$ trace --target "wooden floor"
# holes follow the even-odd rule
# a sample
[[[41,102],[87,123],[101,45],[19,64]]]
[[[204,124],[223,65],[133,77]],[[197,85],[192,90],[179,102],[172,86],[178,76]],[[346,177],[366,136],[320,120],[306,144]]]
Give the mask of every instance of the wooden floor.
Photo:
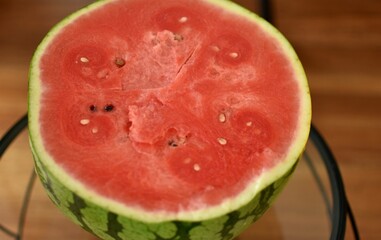
[[[338,161],[345,184],[347,194],[352,206],[363,239],[372,240],[381,239],[381,107],[381,1],[367,0],[354,0],[350,1],[340,0],[317,0],[313,1],[297,0],[277,0],[273,3],[275,24],[294,46],[306,70],[310,85],[313,103],[313,122],[325,137]],[[51,26],[72,11],[91,2],[90,0],[0,0],[0,135],[27,111],[27,83],[29,62],[36,46]],[[26,132],[18,140],[0,162],[0,224],[5,217],[7,222],[16,223],[15,209],[20,205],[21,194],[32,165]],[[55,240],[60,238],[54,235],[54,228],[50,228],[50,216],[59,214],[45,207],[46,199],[42,196],[39,205],[35,204],[31,212],[45,217],[39,219],[44,229],[32,229],[28,231],[52,231]],[[258,9],[257,5],[248,0],[238,1],[253,10]],[[85,234],[79,239],[94,239]],[[352,234],[348,231],[346,239],[353,239]],[[9,239],[0,233],[0,239]],[[74,231],[72,239],[77,239]],[[62,225],[60,229],[65,229],[66,225]]]

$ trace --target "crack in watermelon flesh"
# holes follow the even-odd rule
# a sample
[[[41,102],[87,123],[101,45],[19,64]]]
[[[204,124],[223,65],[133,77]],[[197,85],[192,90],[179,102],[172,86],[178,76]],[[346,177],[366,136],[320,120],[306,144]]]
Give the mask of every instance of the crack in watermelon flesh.
[[[245,18],[227,12],[201,1],[194,1],[190,9],[187,1],[168,1],[162,2],[150,1],[129,1],[123,5],[118,1],[108,3],[86,15],[81,16],[63,28],[46,48],[39,65],[42,90],[40,116],[41,134],[47,151],[64,170],[98,194],[131,206],[138,206],[147,210],[162,210],[173,212],[198,209],[219,204],[224,200],[236,195],[264,171],[273,167],[285,157],[294,138],[300,114],[300,89],[292,64],[275,38],[271,37],[259,26]]]

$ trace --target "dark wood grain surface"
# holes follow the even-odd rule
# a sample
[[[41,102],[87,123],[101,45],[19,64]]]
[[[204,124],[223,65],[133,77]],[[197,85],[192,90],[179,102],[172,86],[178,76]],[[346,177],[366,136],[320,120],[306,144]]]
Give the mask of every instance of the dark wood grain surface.
[[[373,0],[355,0],[351,1],[339,0],[277,0],[273,3],[275,24],[294,46],[304,66],[310,83],[313,105],[313,122],[325,137],[338,161],[344,180],[348,197],[352,205],[363,239],[381,239],[381,176],[380,172],[381,168],[381,1]],[[87,0],[0,0],[0,135],[27,111],[27,83],[29,62],[36,47],[48,30],[57,22],[71,12],[93,1]],[[5,217],[13,229],[17,226],[14,211],[20,203],[21,194],[32,165],[26,132],[20,138],[0,163],[0,219]],[[30,214],[36,213],[46,217],[40,218],[38,223],[48,227],[43,231],[51,231],[55,239],[61,239],[55,235],[56,226],[49,229],[51,216],[62,217],[59,213],[43,206],[49,203],[43,195],[36,200],[41,204],[34,204]],[[72,239],[94,239],[78,230],[73,230]],[[259,7],[250,0],[240,0],[239,3],[255,10]],[[42,228],[30,228],[28,233],[33,235],[33,231],[42,231]],[[353,239],[352,234],[348,231],[346,239]],[[68,227],[65,222],[60,229]],[[0,239],[6,239],[0,232]],[[4,197],[8,205],[4,207]],[[14,164],[15,158],[18,163]]]

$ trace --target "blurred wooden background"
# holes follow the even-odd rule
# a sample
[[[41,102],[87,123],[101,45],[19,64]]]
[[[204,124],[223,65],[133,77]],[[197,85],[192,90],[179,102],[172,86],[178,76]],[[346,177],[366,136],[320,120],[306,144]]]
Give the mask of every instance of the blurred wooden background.
[[[346,187],[346,191],[352,206],[363,239],[381,239],[381,195],[380,191],[381,179],[381,9],[381,1],[372,0],[273,0],[275,24],[294,46],[305,68],[310,84],[313,103],[313,122],[324,136],[331,147],[339,163]],[[0,135],[27,111],[27,87],[28,65],[35,48],[52,25],[71,12],[91,2],[91,0],[0,0]],[[24,161],[22,165],[31,167],[31,157],[27,143],[27,137],[24,132],[19,141],[0,163],[0,179],[5,179],[0,185],[0,211],[5,211],[1,206],[3,197],[14,198],[14,205],[19,206],[19,193],[28,177],[14,179],[16,175],[3,177],[18,172],[20,166],[12,166],[13,157]],[[236,0],[241,4],[255,11],[259,8],[254,0]],[[0,218],[14,218],[7,212],[0,212]],[[45,206],[34,207],[33,212],[43,211]],[[43,224],[50,224],[48,215],[44,220]],[[347,232],[347,239],[353,239],[351,232]],[[0,233],[0,239],[6,239]]]

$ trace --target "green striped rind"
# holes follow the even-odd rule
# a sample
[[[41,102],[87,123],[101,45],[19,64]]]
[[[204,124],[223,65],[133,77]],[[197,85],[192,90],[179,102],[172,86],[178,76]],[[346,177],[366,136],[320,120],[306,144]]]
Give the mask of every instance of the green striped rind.
[[[237,210],[231,212],[218,217],[203,221],[167,221],[154,223],[150,222],[145,222],[119,215],[97,205],[81,197],[76,193],[70,190],[53,175],[51,173],[40,160],[38,156],[33,152],[36,169],[38,175],[51,200],[60,208],[65,215],[84,229],[105,240],[181,240],[185,239],[194,240],[229,240],[234,238],[240,234],[255,221],[263,215],[278,194],[284,186],[295,168],[296,164],[284,175],[261,191],[258,195],[247,204]]]

